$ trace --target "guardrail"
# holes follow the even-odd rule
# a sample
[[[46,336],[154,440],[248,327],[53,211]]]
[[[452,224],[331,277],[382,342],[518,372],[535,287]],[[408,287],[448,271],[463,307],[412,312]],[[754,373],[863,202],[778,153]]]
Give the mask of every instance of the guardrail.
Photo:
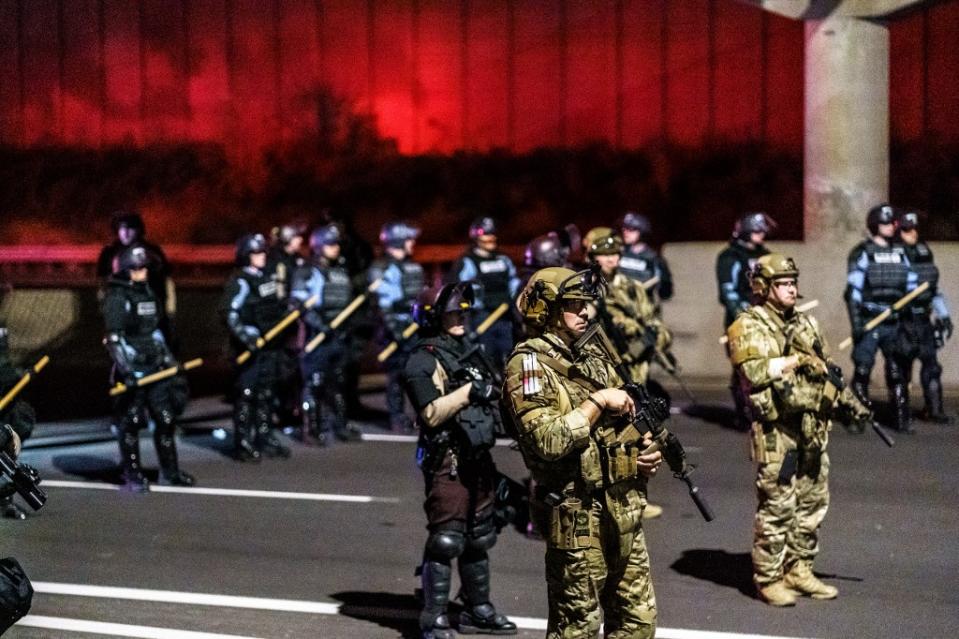
[[[99,283],[95,273],[97,259],[102,248],[100,245],[83,244],[79,245],[30,245],[0,246],[0,281],[20,287],[61,288],[96,287]],[[174,268],[174,279],[178,286],[207,288],[222,286],[234,264],[234,247],[230,245],[198,245],[170,244],[162,247]],[[414,258],[425,266],[430,276],[436,277],[464,252],[464,245],[433,245],[418,245]],[[519,245],[501,246],[502,251],[518,262],[522,258],[524,246]]]

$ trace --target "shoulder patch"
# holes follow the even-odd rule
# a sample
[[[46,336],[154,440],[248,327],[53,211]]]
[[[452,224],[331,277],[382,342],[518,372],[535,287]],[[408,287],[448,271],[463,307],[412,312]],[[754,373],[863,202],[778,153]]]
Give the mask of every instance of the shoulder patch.
[[[542,378],[544,373],[542,368],[535,353],[524,353],[522,357],[523,377],[522,375],[524,397],[529,397],[537,394],[542,391]]]

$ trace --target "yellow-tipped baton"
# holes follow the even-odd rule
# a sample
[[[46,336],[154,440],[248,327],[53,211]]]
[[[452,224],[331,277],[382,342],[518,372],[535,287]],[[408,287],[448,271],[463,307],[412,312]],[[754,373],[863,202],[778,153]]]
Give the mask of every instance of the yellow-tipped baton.
[[[655,286],[660,282],[660,277],[661,276],[657,275],[649,279],[640,283],[643,289],[648,291]]]
[[[795,307],[795,310],[802,312],[806,312],[813,309],[817,307],[820,303],[818,299],[815,299],[808,302],[802,304]],[[718,340],[721,345],[725,345],[728,341],[728,337],[724,334]]]
[[[475,333],[477,336],[482,335],[497,321],[509,310],[509,304],[504,302],[497,307],[481,324],[477,326]]]
[[[355,312],[366,300],[369,294],[373,293],[379,288],[383,281],[382,277],[377,279],[368,286],[364,292],[358,296],[347,306],[331,321],[329,326],[330,330],[335,330]],[[326,340],[327,332],[323,332],[314,337],[311,341],[307,343],[304,349],[305,353],[310,353]]]
[[[37,374],[48,364],[50,360],[49,356],[43,355],[31,369],[27,371],[9,391],[0,400],[0,413],[4,410],[22,390],[32,379]]]
[[[864,327],[864,332],[871,331],[884,321],[895,311],[900,310],[929,288],[929,282],[924,282],[915,289],[911,291],[895,302],[891,308],[887,309],[866,323]],[[843,340],[838,346],[838,350],[844,350],[852,344],[853,338],[850,336]]]
[[[301,309],[296,309],[282,319],[262,336],[256,339],[256,349],[262,348],[265,344],[273,339],[294,322],[303,314]],[[248,350],[240,354],[236,359],[236,364],[243,364],[251,358],[252,352]],[[309,309],[316,304],[319,300],[318,296],[312,296],[303,303],[302,309]]]
[[[183,364],[167,368],[139,379],[134,387],[128,387],[120,382],[110,389],[109,394],[111,397],[120,395],[133,388],[139,388],[177,375],[182,372],[194,369],[202,365],[204,362],[202,358],[195,358]]]
[[[378,362],[382,363],[392,355],[397,349],[399,345],[399,341],[394,340],[377,355]],[[419,328],[419,324],[413,322],[404,329],[401,336],[404,341],[410,338]]]

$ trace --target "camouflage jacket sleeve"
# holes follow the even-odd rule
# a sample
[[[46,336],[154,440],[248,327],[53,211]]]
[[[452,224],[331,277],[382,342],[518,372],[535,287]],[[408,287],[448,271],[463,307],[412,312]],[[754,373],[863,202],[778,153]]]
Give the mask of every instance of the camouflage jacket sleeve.
[[[507,407],[514,419],[519,435],[520,444],[524,451],[547,461],[559,459],[586,448],[589,444],[591,428],[588,418],[563,385],[563,381],[555,371],[538,362],[535,353],[514,353],[507,365],[505,386]]]
[[[622,331],[625,336],[631,338],[640,338],[648,327],[656,331],[658,348],[666,348],[671,342],[671,335],[665,325],[656,314],[654,306],[640,283],[624,276],[618,275],[606,301],[606,307],[612,320]]]
[[[730,326],[727,332],[731,362],[754,390],[760,390],[783,378],[784,357],[780,346],[769,328],[748,312],[740,315]]]

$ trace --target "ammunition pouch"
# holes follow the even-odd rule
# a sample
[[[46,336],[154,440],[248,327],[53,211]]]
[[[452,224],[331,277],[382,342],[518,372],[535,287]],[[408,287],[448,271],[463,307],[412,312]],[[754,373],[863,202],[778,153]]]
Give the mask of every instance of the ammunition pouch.
[[[638,457],[641,453],[640,447],[632,444],[617,444],[607,447],[599,446],[599,455],[604,483],[607,487],[623,481],[638,479],[640,475],[638,468]]]
[[[451,437],[449,431],[444,430],[429,438],[421,435],[416,454],[417,464],[424,473],[433,474],[437,473],[442,467],[446,454],[451,449]]]
[[[752,460],[760,464],[781,462],[785,454],[785,446],[779,433],[775,427],[767,423],[753,422],[751,435],[752,441]]]
[[[592,530],[591,518],[589,513],[580,499],[569,497],[551,509],[549,531],[547,539],[550,546],[563,550],[573,550],[587,548],[594,544],[595,531]]]
[[[749,394],[749,398],[752,409],[754,419],[764,422],[773,422],[780,418],[779,411],[777,407],[772,387],[767,387],[761,391]]]

